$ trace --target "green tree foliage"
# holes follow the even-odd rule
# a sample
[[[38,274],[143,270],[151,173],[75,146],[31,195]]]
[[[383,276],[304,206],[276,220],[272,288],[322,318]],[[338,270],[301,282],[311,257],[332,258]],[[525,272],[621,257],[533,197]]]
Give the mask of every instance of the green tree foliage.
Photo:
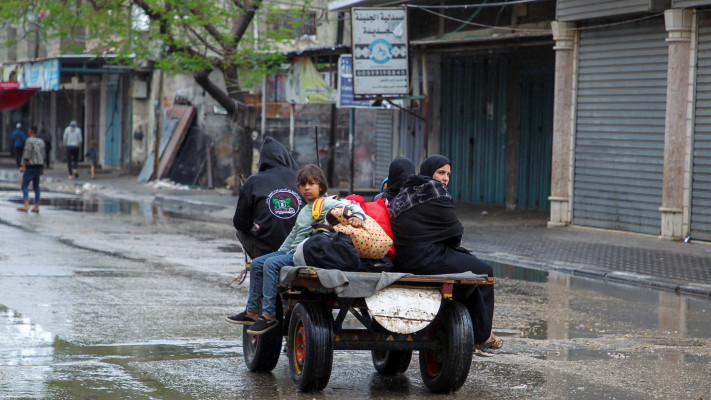
[[[38,33],[44,41],[60,37],[66,45],[62,53],[80,53],[101,56],[110,55],[115,62],[136,66],[149,61],[165,72],[191,74],[197,83],[233,116],[235,134],[235,162],[237,175],[249,176],[252,160],[250,127],[244,125],[249,121],[250,110],[242,104],[241,93],[244,85],[248,86],[279,66],[284,60],[273,48],[290,37],[299,24],[298,18],[286,18],[293,22],[271,30],[260,27],[256,36],[251,26],[257,16],[266,15],[262,22],[279,15],[283,19],[284,13],[278,10],[280,3],[258,0],[1,0],[0,5],[0,27],[13,26],[19,32]],[[291,2],[290,10],[308,8],[308,0]],[[226,87],[211,81],[214,71],[223,77]],[[4,44],[9,45],[23,37],[17,37]],[[72,41],[79,38],[84,41]]]

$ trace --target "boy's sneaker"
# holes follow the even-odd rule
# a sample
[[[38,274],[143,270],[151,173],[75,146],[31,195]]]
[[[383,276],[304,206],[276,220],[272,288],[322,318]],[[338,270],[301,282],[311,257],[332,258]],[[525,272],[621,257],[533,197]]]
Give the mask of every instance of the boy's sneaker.
[[[265,333],[274,328],[278,325],[278,321],[274,320],[265,319],[264,317],[260,317],[260,318],[246,330],[248,334],[256,335],[260,335]]]
[[[241,312],[241,313],[231,316],[225,318],[227,322],[229,322],[234,324],[245,325],[251,325],[255,323],[255,320],[248,316],[246,312],[246,311]]]

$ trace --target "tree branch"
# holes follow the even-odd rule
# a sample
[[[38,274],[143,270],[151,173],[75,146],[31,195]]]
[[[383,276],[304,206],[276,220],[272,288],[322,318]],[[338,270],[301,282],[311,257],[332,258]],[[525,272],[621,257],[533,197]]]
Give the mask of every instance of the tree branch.
[[[193,74],[194,80],[212,97],[222,106],[226,109],[229,114],[234,114],[237,110],[237,104],[234,99],[229,96],[224,90],[213,83],[209,78],[210,71],[203,71]]]

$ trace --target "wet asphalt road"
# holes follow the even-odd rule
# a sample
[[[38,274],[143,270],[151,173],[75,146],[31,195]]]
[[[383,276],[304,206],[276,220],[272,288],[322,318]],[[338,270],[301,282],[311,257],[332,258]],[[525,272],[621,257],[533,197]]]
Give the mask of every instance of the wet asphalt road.
[[[222,321],[225,316],[243,308],[248,288],[229,283],[242,267],[242,259],[231,225],[231,211],[180,215],[150,203],[45,195],[50,203],[38,215],[15,212],[18,193],[0,192],[0,399],[129,399],[231,399],[254,398],[305,399],[430,398],[419,374],[416,354],[406,374],[394,377],[379,376],[372,367],[369,352],[337,351],[329,384],[321,393],[298,393],[291,383],[285,354],[272,374],[249,373],[242,358],[241,329]],[[711,399],[711,304],[708,300],[509,266],[495,265],[498,278],[495,331],[505,338],[505,347],[490,357],[474,357],[469,378],[462,389],[446,398],[487,399],[650,399]]]

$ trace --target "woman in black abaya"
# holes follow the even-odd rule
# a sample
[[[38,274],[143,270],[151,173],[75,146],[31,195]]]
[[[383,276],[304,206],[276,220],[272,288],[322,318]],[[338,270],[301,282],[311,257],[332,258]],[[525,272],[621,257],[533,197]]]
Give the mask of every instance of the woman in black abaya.
[[[397,195],[389,201],[388,207],[390,214],[396,252],[394,262],[396,271],[425,275],[447,274],[467,272],[493,277],[493,271],[491,267],[460,246],[463,228],[455,212],[452,198],[446,188],[451,172],[451,163],[445,156],[433,155],[424,160],[420,167],[420,174],[407,177]],[[465,304],[475,322],[474,330],[475,342],[478,348],[499,349],[504,342],[491,332],[494,309],[494,292],[493,285],[480,285],[468,298]]]

